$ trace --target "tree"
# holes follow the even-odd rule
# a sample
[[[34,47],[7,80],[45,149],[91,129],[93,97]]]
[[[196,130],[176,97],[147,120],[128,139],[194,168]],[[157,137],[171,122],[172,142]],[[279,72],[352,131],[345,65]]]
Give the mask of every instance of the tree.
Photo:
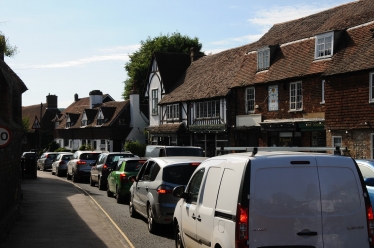
[[[143,157],[145,153],[146,145],[141,143],[137,140],[135,141],[126,141],[125,145],[124,146],[125,151],[129,151],[134,154],[140,156],[138,157]]]
[[[3,54],[8,57],[11,57],[18,53],[18,48],[15,46],[11,46],[9,43],[9,42],[8,38],[4,36],[2,32],[0,30],[0,54]]]
[[[190,47],[197,47],[201,50],[202,45],[196,37],[193,39],[187,36],[184,36],[177,32],[175,32],[170,35],[161,35],[157,37],[153,38],[148,37],[145,41],[140,42],[141,46],[138,51],[135,52],[131,55],[129,55],[130,61],[125,64],[125,69],[127,72],[129,78],[122,82],[125,84],[124,91],[122,95],[124,99],[129,99],[130,92],[133,88],[134,81],[137,90],[143,90],[147,76],[148,68],[153,52],[157,51],[162,52],[190,53]]]

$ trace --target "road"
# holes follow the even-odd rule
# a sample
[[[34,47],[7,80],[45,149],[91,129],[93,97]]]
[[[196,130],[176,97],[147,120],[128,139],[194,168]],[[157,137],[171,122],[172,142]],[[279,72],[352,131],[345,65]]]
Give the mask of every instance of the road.
[[[91,187],[88,182],[74,183],[64,177],[59,177],[52,175],[50,171],[37,171],[37,179],[29,179],[23,183],[24,199],[22,204],[26,212],[32,210],[32,214],[22,217],[19,225],[15,227],[10,234],[10,238],[4,244],[0,244],[0,247],[38,247],[44,247],[52,241],[55,247],[65,247],[67,243],[71,247],[144,247],[160,248],[175,247],[173,236],[173,232],[171,226],[166,226],[154,235],[148,232],[146,219],[141,217],[137,218],[130,218],[127,204],[117,204],[115,198],[106,196],[106,191],[101,191],[97,187]],[[43,230],[30,230],[30,226],[35,226],[29,222],[37,221],[37,227],[41,225]],[[34,232],[27,237],[19,234],[25,232]],[[31,191],[31,187],[33,190],[33,199],[30,201]],[[59,209],[60,213],[56,213],[53,208]],[[81,237],[82,233],[88,235],[88,237]],[[60,197],[56,196],[55,192],[59,192]],[[53,206],[48,209],[42,208],[48,206]],[[40,223],[44,221],[47,221],[46,224]],[[60,231],[56,232],[54,231],[64,228]],[[61,222],[62,217],[65,221]],[[44,218],[40,217],[42,213]],[[65,201],[69,198],[69,202]]]

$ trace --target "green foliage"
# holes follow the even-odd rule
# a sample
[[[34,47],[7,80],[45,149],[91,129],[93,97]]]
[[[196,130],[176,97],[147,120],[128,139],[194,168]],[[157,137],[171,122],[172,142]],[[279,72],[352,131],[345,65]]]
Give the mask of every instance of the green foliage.
[[[15,46],[11,46],[9,43],[9,42],[8,38],[3,35],[1,31],[0,32],[0,55],[2,52],[5,56],[10,57],[11,57],[18,53],[17,47]]]
[[[80,151],[92,151],[95,149],[89,144],[86,145],[84,144],[82,145],[77,149]]]
[[[56,152],[71,152],[71,150],[69,149],[63,148],[59,148],[54,151]]]
[[[53,141],[49,143],[48,148],[48,150],[52,152],[53,151],[55,151],[60,148],[60,146],[57,142],[53,140]]]
[[[27,132],[28,133],[30,131],[29,127],[30,125],[30,121],[29,117],[25,117],[23,118],[22,119],[22,136],[25,136]]]
[[[140,142],[136,140],[137,141],[126,141],[125,145],[124,146],[125,151],[129,151],[134,154],[140,156],[138,157],[143,157],[145,154],[146,145],[141,143]]]
[[[139,50],[130,55],[130,61],[125,64],[125,68],[129,77],[128,79],[124,81],[125,86],[124,88],[124,92],[122,95],[124,99],[128,99],[130,92],[133,88],[133,84],[135,81],[136,89],[140,91],[144,88],[144,86],[153,52],[157,51],[162,52],[190,53],[190,47],[198,47],[199,49],[203,46],[196,37],[193,39],[187,36],[184,36],[177,32],[175,32],[170,35],[161,35],[157,37],[153,38],[148,37],[147,40],[140,42],[141,46]]]

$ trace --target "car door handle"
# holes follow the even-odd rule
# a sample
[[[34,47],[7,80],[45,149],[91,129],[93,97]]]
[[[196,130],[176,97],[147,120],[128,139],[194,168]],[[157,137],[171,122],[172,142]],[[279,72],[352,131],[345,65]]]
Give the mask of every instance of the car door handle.
[[[148,191],[148,186],[145,187],[146,191]]]
[[[318,233],[314,231],[311,231],[307,229],[306,229],[302,230],[303,231],[297,233],[298,236],[316,236]]]
[[[197,218],[198,221],[201,222],[201,219],[200,214]]]
[[[192,218],[193,219],[194,219],[195,221],[196,217],[193,213]]]

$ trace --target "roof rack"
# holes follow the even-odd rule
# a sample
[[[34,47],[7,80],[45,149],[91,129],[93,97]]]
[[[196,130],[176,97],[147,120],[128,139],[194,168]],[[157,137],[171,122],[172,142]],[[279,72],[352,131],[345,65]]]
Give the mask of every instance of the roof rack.
[[[252,156],[256,156],[254,155],[259,151],[266,151],[270,152],[275,151],[288,151],[303,152],[301,151],[308,152],[322,152],[333,151],[335,156],[336,155],[341,155],[341,152],[340,147],[288,147],[220,147],[222,148],[217,147],[217,151],[221,151],[221,155],[225,151],[235,151],[252,152]]]

